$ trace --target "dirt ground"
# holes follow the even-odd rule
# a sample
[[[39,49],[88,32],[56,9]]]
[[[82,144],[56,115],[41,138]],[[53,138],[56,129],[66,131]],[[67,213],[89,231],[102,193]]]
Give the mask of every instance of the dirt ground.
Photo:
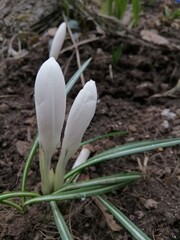
[[[161,94],[169,90],[176,85],[180,76],[180,31],[180,23],[178,29],[173,27],[174,21],[163,21],[158,29],[159,33],[173,43],[168,45],[159,45],[140,40],[140,31],[144,28],[149,28],[150,17],[156,8],[146,6],[148,14],[141,17],[145,20],[136,30],[136,34],[131,37],[123,37],[110,33],[98,31],[93,22],[90,28],[82,28],[80,40],[99,38],[94,41],[79,46],[79,51],[82,63],[92,56],[92,61],[84,74],[86,80],[92,79],[96,81],[98,92],[98,103],[95,116],[85,135],[84,140],[98,135],[120,130],[126,130],[127,134],[123,136],[113,137],[97,141],[93,145],[96,153],[114,146],[138,140],[157,139],[180,137],[180,106],[178,89],[173,92],[173,96],[151,97],[156,94]],[[16,190],[20,188],[22,171],[24,163],[37,129],[36,124],[33,94],[34,83],[37,72],[42,63],[48,58],[48,47],[51,37],[47,33],[49,28],[57,26],[57,21],[62,22],[58,1],[53,1],[49,4],[42,1],[19,1],[12,7],[11,1],[1,1],[0,36],[0,181],[0,192]],[[135,171],[143,171],[145,178],[123,189],[107,195],[109,200],[113,202],[136,224],[153,240],[180,240],[180,152],[179,147],[173,147],[113,160],[88,169],[89,176],[94,177],[120,172]],[[0,207],[0,239],[4,240],[47,239],[60,239],[48,204],[42,203],[31,207],[23,214],[2,205]],[[75,239],[84,240],[102,240],[106,239],[121,240],[133,239],[123,228],[113,231],[107,223],[93,199],[89,198],[82,201],[72,201],[63,203],[60,207]],[[65,79],[68,80],[76,70],[77,66],[75,54],[70,58],[73,51],[66,51],[60,55],[58,60],[65,74]],[[38,166],[38,159],[36,158],[33,163],[28,177],[28,189],[38,191],[40,187],[40,182]],[[81,82],[79,81],[68,96],[67,113],[76,95],[81,88]],[[122,45],[122,55],[115,65],[112,59],[112,52]],[[49,23],[40,28],[37,22],[45,19]],[[68,36],[64,45],[64,49],[72,44]],[[17,51],[19,42],[23,51],[14,53],[12,49]],[[140,164],[148,161],[147,167],[143,170]],[[169,108],[171,114],[166,114]],[[53,16],[52,22],[49,16]],[[139,34],[139,38],[135,37]]]

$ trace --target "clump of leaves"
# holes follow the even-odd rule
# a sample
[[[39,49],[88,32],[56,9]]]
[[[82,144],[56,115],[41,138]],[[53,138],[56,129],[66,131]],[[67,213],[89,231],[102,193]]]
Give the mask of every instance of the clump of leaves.
[[[106,0],[104,6],[103,4],[103,9],[104,9],[106,13],[119,19],[122,19],[128,9],[132,9],[133,20],[132,22],[133,26],[136,26],[138,23],[142,8],[141,9],[142,1],[140,0],[130,0],[132,1],[126,0]]]

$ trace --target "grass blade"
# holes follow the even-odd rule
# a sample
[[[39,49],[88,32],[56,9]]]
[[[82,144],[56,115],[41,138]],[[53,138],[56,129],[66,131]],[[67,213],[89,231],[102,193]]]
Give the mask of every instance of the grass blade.
[[[168,147],[178,145],[180,144],[180,138],[175,138],[173,139],[159,140],[149,141],[145,141],[134,143],[126,144],[122,146],[115,147],[103,152],[103,153],[98,154],[79,166],[73,169],[69,172],[66,174],[65,179],[67,179],[73,175],[75,175],[85,168],[89,166],[97,164],[104,161],[113,159],[138,153],[140,153],[156,149]]]
[[[51,201],[50,204],[53,215],[57,228],[62,240],[73,240],[72,236],[71,235],[67,225],[56,203],[57,202]]]
[[[127,229],[132,236],[137,240],[152,240],[144,233],[143,233],[141,229],[140,229],[124,215],[120,210],[107,200],[104,198],[100,196],[97,197],[100,201],[108,210],[123,226],[123,227]]]

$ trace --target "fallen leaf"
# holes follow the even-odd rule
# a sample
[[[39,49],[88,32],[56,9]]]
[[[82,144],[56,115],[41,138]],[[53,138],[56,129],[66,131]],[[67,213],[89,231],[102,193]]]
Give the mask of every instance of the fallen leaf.
[[[106,222],[112,231],[120,231],[122,229],[116,222],[111,214],[107,212],[107,210],[96,197],[94,197],[92,198],[95,203],[98,207],[102,213],[104,217]]]
[[[16,142],[16,148],[20,156],[25,156],[27,154],[29,147],[29,146],[28,142],[23,141],[19,140]]]
[[[158,204],[158,202],[152,199],[148,199],[144,201],[146,202],[144,204],[145,208],[150,209],[156,209]]]
[[[173,88],[169,90],[164,92],[164,93],[159,94],[155,94],[150,97],[151,98],[167,97],[178,98],[180,98],[180,78],[177,83]]]
[[[151,42],[155,44],[162,45],[169,45],[169,41],[165,38],[161,36],[157,33],[151,30],[142,30],[140,33],[141,36],[143,40],[145,40],[149,42]]]

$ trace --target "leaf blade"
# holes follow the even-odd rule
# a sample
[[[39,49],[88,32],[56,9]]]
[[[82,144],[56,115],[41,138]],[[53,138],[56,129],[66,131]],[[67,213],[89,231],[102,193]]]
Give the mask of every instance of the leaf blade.
[[[138,153],[146,152],[152,150],[160,148],[168,147],[178,145],[180,144],[180,138],[175,138],[173,139],[158,140],[152,141],[144,141],[135,143],[127,144],[113,148],[110,149],[105,151],[102,153],[98,154],[79,166],[75,168],[70,171],[65,175],[65,180],[73,175],[78,173],[85,168],[89,166],[97,164],[107,160],[113,159]]]
[[[57,202],[51,201],[50,204],[53,215],[57,228],[62,240],[73,240],[72,236],[71,235],[67,225],[56,203]]]
[[[100,196],[97,196],[97,197],[100,201],[108,210],[123,226],[123,227],[127,229],[133,237],[137,240],[151,240],[145,233],[132,222],[113,204],[109,202],[109,201],[104,198]]]

